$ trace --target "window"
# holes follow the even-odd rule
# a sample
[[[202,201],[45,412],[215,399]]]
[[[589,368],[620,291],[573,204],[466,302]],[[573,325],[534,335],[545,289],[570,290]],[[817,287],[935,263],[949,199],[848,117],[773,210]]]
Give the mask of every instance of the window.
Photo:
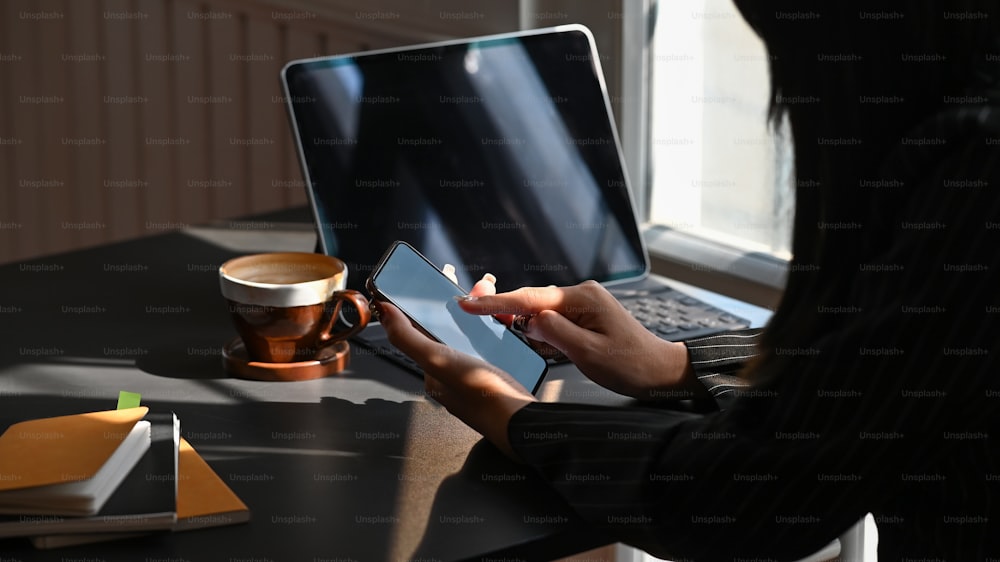
[[[649,127],[646,156],[647,173],[633,176],[644,212],[650,226],[648,238],[651,252],[730,276],[747,279],[776,288],[783,286],[785,262],[789,257],[793,196],[791,188],[791,143],[784,131],[773,135],[766,121],[769,91],[768,56],[762,43],[729,0],[651,1],[645,13],[654,30],[647,54]],[[636,179],[644,177],[649,185],[645,191]],[[678,244],[679,238],[697,243]]]

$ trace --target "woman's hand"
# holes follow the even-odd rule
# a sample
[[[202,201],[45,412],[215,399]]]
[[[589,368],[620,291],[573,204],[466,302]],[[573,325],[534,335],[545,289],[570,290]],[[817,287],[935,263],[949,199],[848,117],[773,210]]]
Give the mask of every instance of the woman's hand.
[[[661,340],[636,321],[609,292],[596,282],[589,281],[572,287],[529,287],[502,294],[487,290],[459,303],[464,310],[473,314],[512,315],[529,315],[523,332],[531,339],[547,343],[561,351],[586,375],[599,384],[616,392],[642,400],[704,396],[705,390],[693,374],[684,344]]]
[[[414,327],[406,316],[390,303],[378,302],[379,318],[391,343],[417,362],[425,373],[425,386],[427,394],[443,405],[451,413],[480,433],[511,458],[517,459],[510,446],[507,434],[508,421],[518,409],[535,400],[534,396],[507,373],[485,362],[450,348],[429,338]],[[472,290],[471,295],[484,296],[495,293],[495,278],[488,274]]]

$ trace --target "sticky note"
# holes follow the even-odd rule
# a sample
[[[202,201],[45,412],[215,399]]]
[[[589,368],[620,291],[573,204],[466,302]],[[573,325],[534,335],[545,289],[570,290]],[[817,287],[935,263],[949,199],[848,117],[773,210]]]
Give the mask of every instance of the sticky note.
[[[139,407],[140,405],[141,397],[141,393],[136,393],[124,391],[120,391],[118,399],[117,408],[118,410]]]

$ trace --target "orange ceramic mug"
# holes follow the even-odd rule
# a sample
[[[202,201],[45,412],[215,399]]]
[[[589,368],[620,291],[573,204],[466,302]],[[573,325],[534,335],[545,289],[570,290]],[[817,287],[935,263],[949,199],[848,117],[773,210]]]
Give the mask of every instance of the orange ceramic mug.
[[[348,272],[346,264],[337,258],[315,253],[282,252],[249,255],[231,259],[220,266],[219,272],[222,295],[227,299],[233,321],[252,361],[283,363],[311,360],[318,355],[319,350],[354,335],[367,325],[370,315],[367,299],[360,292],[345,289]],[[334,332],[342,307],[346,304],[356,309],[358,320],[348,327]]]

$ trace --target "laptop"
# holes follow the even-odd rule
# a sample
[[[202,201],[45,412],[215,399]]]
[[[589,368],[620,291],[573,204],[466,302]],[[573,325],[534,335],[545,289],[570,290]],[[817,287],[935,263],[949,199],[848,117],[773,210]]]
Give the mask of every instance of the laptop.
[[[407,241],[437,265],[455,264],[459,284],[469,289],[486,271],[496,275],[499,292],[524,286],[571,285],[591,278],[607,286],[648,329],[665,339],[682,340],[749,325],[748,321],[686,295],[649,276],[650,262],[636,216],[595,42],[588,29],[575,25],[289,62],[280,73],[321,250],[348,263],[348,288],[363,290],[364,282],[387,247],[395,240]],[[394,352],[376,323],[360,334],[360,343],[413,367]]]

